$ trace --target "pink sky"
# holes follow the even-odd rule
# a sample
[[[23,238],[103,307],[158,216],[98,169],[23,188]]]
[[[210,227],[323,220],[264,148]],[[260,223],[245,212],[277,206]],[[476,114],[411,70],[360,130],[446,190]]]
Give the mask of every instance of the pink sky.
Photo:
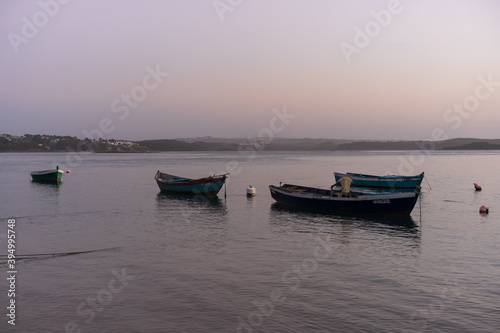
[[[276,136],[351,139],[431,139],[432,129],[442,128],[449,137],[473,137],[498,138],[500,112],[500,22],[497,17],[500,7],[499,1],[296,1],[274,0],[230,1],[70,1],[63,5],[55,0],[1,2],[0,9],[1,54],[0,133],[16,134],[35,133],[82,136],[83,131],[98,128],[102,119],[109,119],[114,126],[105,138],[144,139],[208,136],[223,137],[255,137],[273,118],[273,108],[284,109],[297,116]],[[168,73],[155,81],[146,68]],[[469,111],[453,111],[454,104],[469,103]],[[134,108],[124,102],[123,95],[134,95]],[[36,23],[40,27],[34,36],[27,25]],[[345,44],[357,51],[346,56]],[[491,81],[490,87],[482,87],[481,78]],[[128,108],[127,113],[115,111],[117,106]]]

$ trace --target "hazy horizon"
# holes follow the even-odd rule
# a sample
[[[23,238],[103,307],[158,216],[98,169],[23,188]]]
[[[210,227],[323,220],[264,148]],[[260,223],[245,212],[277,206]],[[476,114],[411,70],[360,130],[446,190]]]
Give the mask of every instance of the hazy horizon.
[[[341,138],[311,137],[283,137],[277,136],[270,140],[266,140],[264,137],[264,141],[270,143],[274,141],[285,140],[314,140],[337,141],[356,142],[360,141],[373,142],[384,142],[427,141],[431,141],[462,140],[500,140],[500,135],[497,137],[450,137],[442,140],[420,139],[369,139],[371,138],[363,139]],[[159,138],[152,138],[135,140],[133,139],[122,137],[115,137],[109,136],[103,140],[131,141],[135,142],[146,141],[172,140],[187,141],[201,141],[211,139],[209,140],[217,143],[219,139],[224,141],[233,140],[241,140],[251,142],[255,141],[259,138],[254,136],[242,137],[224,137],[212,136],[190,137]],[[79,139],[87,138],[85,136],[69,135],[62,135],[47,133],[26,133],[18,135],[7,133],[0,133],[0,135],[13,135],[17,137],[21,137],[25,135],[57,136],[65,136],[76,137]]]
[[[500,8],[500,1],[373,1],[366,3],[347,1],[243,1],[212,0],[200,1],[96,1],[42,0],[4,2],[0,4],[2,47],[0,66],[3,78],[0,93],[0,132],[16,135],[41,134],[98,137],[132,140],[193,138],[209,136],[219,138],[277,137],[284,138],[320,138],[336,140],[435,140],[450,138],[496,138],[500,120],[500,22],[496,16]]]

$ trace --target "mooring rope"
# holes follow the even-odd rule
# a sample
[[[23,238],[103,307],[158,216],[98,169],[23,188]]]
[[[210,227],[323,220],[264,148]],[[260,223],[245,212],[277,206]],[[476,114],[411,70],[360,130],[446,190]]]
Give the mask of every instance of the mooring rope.
[[[426,176],[424,174],[424,179],[425,179],[430,189],[431,191],[432,189],[432,188]]]
[[[81,254],[107,250],[116,249],[117,248],[107,248],[109,249],[90,250],[86,251],[64,252],[58,253],[36,254],[15,254],[15,260],[32,259],[51,257],[62,256]],[[0,254],[0,264],[4,264],[8,261],[3,261],[9,258],[7,253],[7,255]]]

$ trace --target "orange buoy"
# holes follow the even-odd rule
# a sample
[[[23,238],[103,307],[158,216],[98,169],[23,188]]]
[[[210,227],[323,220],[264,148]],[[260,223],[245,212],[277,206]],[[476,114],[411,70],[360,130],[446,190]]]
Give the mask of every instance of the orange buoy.
[[[484,205],[480,207],[479,212],[482,214],[488,214],[489,212],[489,207],[488,207]]]
[[[66,173],[69,174],[70,172],[70,170],[67,170]]]
[[[481,191],[482,190],[481,186],[475,183],[474,184],[475,190],[477,191]]]

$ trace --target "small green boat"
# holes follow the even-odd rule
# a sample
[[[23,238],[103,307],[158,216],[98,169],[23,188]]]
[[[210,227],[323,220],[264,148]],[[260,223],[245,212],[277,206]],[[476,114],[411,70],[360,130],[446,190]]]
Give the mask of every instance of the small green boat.
[[[63,171],[58,168],[58,166],[57,165],[56,169],[40,171],[34,171],[30,173],[33,182],[53,183],[57,183],[61,182]]]

